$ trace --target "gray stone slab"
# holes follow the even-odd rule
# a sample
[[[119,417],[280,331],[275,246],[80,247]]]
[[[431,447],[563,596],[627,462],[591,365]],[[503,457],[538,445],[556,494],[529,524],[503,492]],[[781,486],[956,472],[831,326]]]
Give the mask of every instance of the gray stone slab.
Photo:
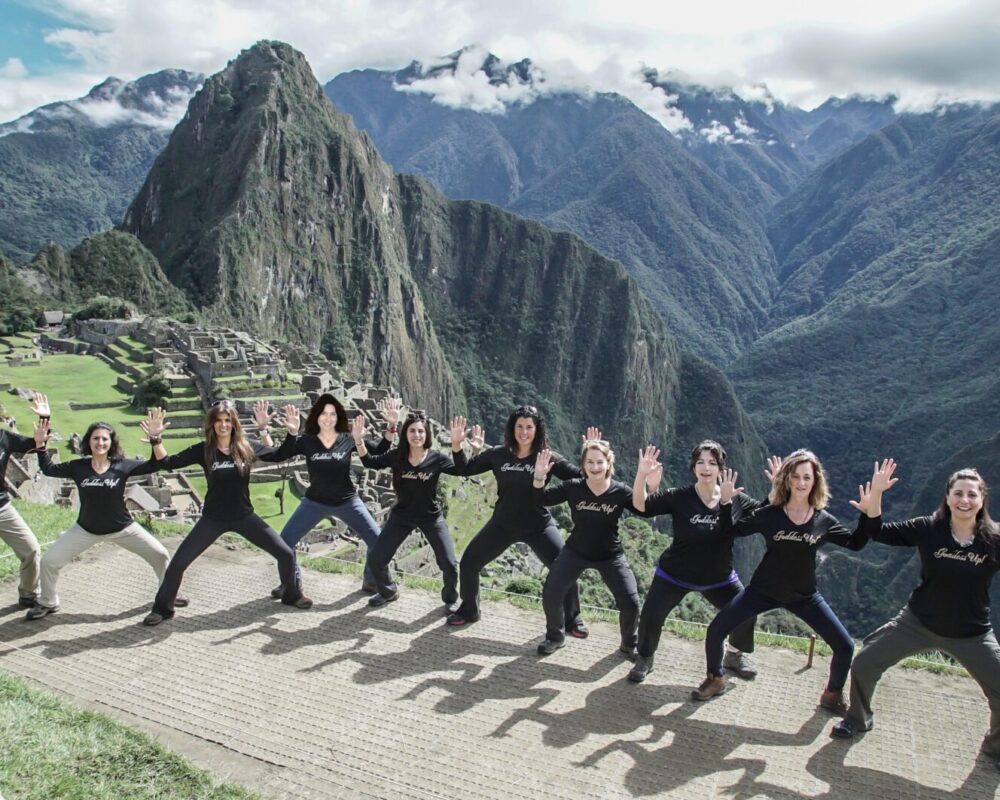
[[[811,671],[800,654],[765,648],[754,655],[762,674],[707,705],[687,699],[704,672],[702,644],[664,636],[655,671],[639,687],[624,680],[629,666],[617,653],[614,627],[595,623],[592,635],[540,660],[533,650],[543,634],[542,615],[503,604],[485,604],[482,622],[453,631],[443,625],[442,608],[433,593],[404,588],[400,602],[369,611],[354,576],[306,574],[307,589],[316,604],[309,612],[285,608],[267,596],[276,579],[273,563],[257,552],[213,547],[189,569],[183,590],[193,603],[170,622],[151,629],[140,624],[155,590],[155,578],[143,561],[113,546],[99,546],[65,569],[60,586],[63,610],[39,622],[27,623],[11,608],[0,620],[0,666],[145,729],[198,763],[275,798],[537,798],[561,800],[650,797],[691,798],[910,798],[934,800],[996,797],[1000,773],[976,754],[989,714],[979,688],[968,679],[897,669],[886,675],[876,696],[877,729],[850,746],[827,736],[834,718],[816,706],[829,664],[822,658]]]

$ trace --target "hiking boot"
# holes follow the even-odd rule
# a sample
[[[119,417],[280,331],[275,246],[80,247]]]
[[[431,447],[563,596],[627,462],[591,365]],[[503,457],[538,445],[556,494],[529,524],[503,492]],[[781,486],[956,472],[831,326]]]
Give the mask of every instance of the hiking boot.
[[[842,691],[825,690],[822,694],[819,703],[822,708],[843,715],[847,713],[847,705],[844,700]]]
[[[53,614],[59,611],[59,606],[49,607],[38,604],[36,604],[28,610],[25,619],[28,620],[35,620],[40,619],[50,614]]]
[[[19,596],[18,601],[18,606],[23,609],[32,609],[37,603],[37,594],[29,596]]]
[[[399,598],[399,592],[395,591],[390,596],[384,596],[381,594],[376,594],[369,598],[368,603],[369,607],[380,607],[395,601]]]
[[[284,595],[284,588],[283,584],[278,586],[271,590],[270,595],[271,599],[281,599]]]
[[[559,649],[565,647],[565,639],[556,641],[547,638],[537,646],[537,654],[545,656],[555,653]]]
[[[566,633],[578,639],[586,639],[589,635],[589,630],[582,618],[578,618],[566,629]]]
[[[148,614],[143,620],[143,625],[153,627],[151,626],[156,626],[170,618],[154,611]]]
[[[296,600],[288,601],[282,598],[282,603],[285,605],[289,605],[299,609],[305,610],[311,608],[313,604],[313,600],[301,594]]]
[[[183,596],[177,596],[174,601],[174,607],[187,607],[190,603],[189,599]]]
[[[725,655],[723,661],[723,666],[727,672],[732,673],[743,679],[751,679],[755,678],[757,674],[757,670],[747,655],[740,651],[728,651]]]
[[[645,657],[638,655],[634,664],[627,677],[630,682],[636,683],[640,683],[644,681],[649,672],[653,671],[654,661],[654,656]]]
[[[472,618],[467,618],[459,612],[452,612],[447,616],[446,623],[448,626],[455,627],[459,627],[469,625],[479,621],[480,617],[478,615]]]
[[[728,687],[726,680],[724,676],[716,676],[709,674],[696,690],[692,690],[692,699],[699,701],[706,701],[712,698],[723,694],[727,691]]]

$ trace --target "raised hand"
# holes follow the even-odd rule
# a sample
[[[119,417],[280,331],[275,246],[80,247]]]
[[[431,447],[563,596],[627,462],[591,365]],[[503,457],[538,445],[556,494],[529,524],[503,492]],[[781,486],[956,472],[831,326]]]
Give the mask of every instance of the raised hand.
[[[263,431],[268,428],[273,417],[274,413],[269,412],[269,403],[265,400],[259,400],[254,403],[253,410],[253,415],[258,428]]]
[[[466,437],[466,426],[467,422],[466,418],[459,416],[455,416],[451,421],[449,426],[451,438],[452,449],[458,451],[461,447],[462,443]]]
[[[34,425],[33,433],[34,435],[35,445],[37,449],[44,449],[50,428],[49,420],[43,418],[38,420]]]
[[[35,392],[31,401],[31,410],[40,417],[50,417],[51,415],[49,403],[46,395],[41,393]]]
[[[859,497],[859,501],[850,500],[849,504],[865,515],[869,516],[873,516],[870,512],[872,505],[872,488],[870,481],[865,484],[858,485]]]
[[[162,438],[163,432],[171,424],[166,419],[166,412],[160,407],[148,408],[147,418],[140,421],[139,425],[146,437],[143,441],[149,441],[149,439],[158,439]]]
[[[588,426],[585,434],[581,438],[581,444],[584,444],[589,441],[599,441],[603,440],[601,429],[595,426]]]
[[[660,450],[653,445],[649,445],[645,448],[639,450],[638,473],[645,476],[657,470],[662,470],[662,465],[659,461]]]
[[[477,452],[482,450],[485,445],[485,430],[479,425],[477,424],[472,426],[468,439],[471,447]]]
[[[301,419],[300,410],[298,406],[294,404],[286,404],[282,409],[282,415],[281,420],[288,433],[292,435],[296,435],[300,429]]]
[[[882,460],[881,466],[877,460],[874,464],[873,472],[870,484],[872,494],[881,494],[890,489],[897,483],[899,479],[893,477],[897,464],[892,458]]]
[[[363,444],[366,432],[366,421],[363,413],[360,413],[351,420],[351,432],[356,446],[362,446]]]
[[[390,427],[397,428],[401,415],[401,409],[402,407],[401,398],[397,397],[389,397],[379,403],[384,416]]]
[[[737,487],[738,472],[728,468],[726,468],[720,471],[720,503],[725,504],[731,503],[733,498],[736,494],[744,491],[744,487]]]
[[[767,465],[764,469],[764,473],[768,480],[768,481],[773,483],[774,478],[780,469],[783,462],[783,458],[775,455],[767,456]]]
[[[552,467],[552,452],[548,449],[543,449],[538,452],[536,459],[534,470],[534,481],[544,481],[547,477]]]

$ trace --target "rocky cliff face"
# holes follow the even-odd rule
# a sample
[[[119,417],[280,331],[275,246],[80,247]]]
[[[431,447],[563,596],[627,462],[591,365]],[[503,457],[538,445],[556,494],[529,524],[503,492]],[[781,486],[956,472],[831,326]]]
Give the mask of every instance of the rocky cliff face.
[[[624,268],[597,253],[577,238],[481,203],[450,201],[422,179],[394,175],[367,138],[329,104],[301,54],[284,44],[261,42],[205,82],[125,217],[125,225],[157,255],[167,275],[214,318],[259,332],[322,346],[357,374],[399,386],[407,395],[439,416],[463,412],[485,423],[494,441],[512,404],[534,401],[549,413],[560,446],[572,445],[582,425],[598,424],[626,448],[662,435],[682,413],[681,352]],[[716,369],[703,364],[709,401],[725,416],[743,419],[726,380]],[[763,450],[758,438],[750,434],[746,450]]]

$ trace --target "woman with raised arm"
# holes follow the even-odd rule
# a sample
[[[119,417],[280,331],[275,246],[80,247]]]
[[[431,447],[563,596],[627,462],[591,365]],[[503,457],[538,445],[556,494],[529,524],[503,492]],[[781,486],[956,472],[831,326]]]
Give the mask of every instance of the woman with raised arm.
[[[0,430],[0,540],[8,545],[20,562],[18,586],[18,607],[32,609],[38,600],[39,575],[41,551],[37,538],[13,505],[6,487],[6,470],[11,455],[28,453],[36,448],[35,440],[11,430]],[[35,393],[31,402],[31,409],[44,421],[50,420],[50,411],[46,395]]]
[[[555,488],[544,488],[552,463],[552,452],[544,449],[537,454],[533,476],[533,488],[537,505],[553,506],[564,502],[568,504],[573,522],[571,535],[551,566],[543,590],[542,601],[546,619],[546,638],[536,649],[540,655],[549,655],[565,645],[565,598],[585,569],[592,568],[598,571],[614,597],[619,610],[620,652],[630,658],[635,655],[639,598],[635,576],[625,557],[619,534],[619,522],[624,511],[633,511],[631,488],[613,480],[614,454],[605,441],[585,441],[581,450],[581,466],[584,477],[565,481]]]
[[[850,706],[845,719],[834,726],[832,736],[848,739],[873,727],[871,700],[877,684],[884,671],[908,656],[933,649],[951,655],[966,669],[985,694],[991,711],[989,731],[980,745],[982,753],[992,759],[1000,759],[1000,647],[992,627],[990,612],[990,586],[1000,566],[1000,531],[988,512],[988,486],[975,468],[962,469],[949,476],[941,504],[932,515],[891,523],[881,520],[881,495],[895,484],[895,463],[890,459],[877,466],[869,486],[858,487],[862,498],[855,504],[863,513],[863,525],[873,541],[893,546],[917,548],[921,563],[921,579],[900,614],[867,637],[851,668]]]
[[[298,435],[300,426],[300,414],[297,406],[287,404],[282,411],[284,424],[294,442],[292,454],[305,457],[310,484],[305,495],[282,529],[281,539],[294,550],[299,541],[322,520],[331,517],[342,521],[361,538],[370,552],[379,537],[379,529],[370,512],[358,495],[351,476],[352,455],[355,445],[346,411],[342,404],[330,394],[324,392],[313,404],[306,418],[302,435]],[[390,448],[395,436],[400,412],[399,398],[388,398],[384,410],[388,426],[380,438],[366,442],[366,448],[372,455],[380,455]],[[265,405],[263,409],[255,406],[255,416],[264,445],[273,444],[266,432],[270,418]],[[368,593],[378,592],[372,573],[366,568],[361,589]],[[279,585],[270,594],[276,600],[284,595],[284,585]],[[296,576],[300,580],[300,573],[297,565]]]
[[[647,483],[657,486],[662,470],[658,449],[651,446],[640,452],[639,465],[633,489],[633,502],[638,514],[645,517],[672,516],[672,538],[669,546],[661,555],[643,605],[639,623],[638,656],[628,675],[630,682],[641,683],[652,670],[665,619],[689,592],[698,592],[720,611],[744,589],[733,565],[734,530],[722,532],[719,525],[720,497],[719,477],[727,458],[726,450],[715,440],[704,440],[691,449],[689,468],[697,482],[686,487],[666,489],[647,496]],[[754,650],[755,616],[735,627],[729,637],[723,668],[746,679],[753,678],[757,672],[747,655]],[[761,506],[761,502],[741,493],[733,497],[732,518],[737,521]],[[781,459],[771,456],[765,474],[770,480],[781,465]]]
[[[420,530],[430,545],[443,578],[441,597],[447,614],[457,599],[458,566],[454,548],[437,494],[438,480],[441,474],[457,475],[456,464],[465,465],[465,455],[461,448],[466,434],[466,419],[458,416],[451,421],[450,430],[454,458],[432,448],[429,420],[421,411],[408,415],[402,426],[399,446],[381,455],[369,453],[365,437],[365,419],[361,414],[353,419],[352,432],[357,451],[365,467],[377,469],[392,468],[392,484],[397,498],[373,548],[369,550],[367,566],[374,576],[378,592],[368,600],[370,606],[377,607],[399,599],[398,587],[391,577],[389,563],[412,530]]]
[[[200,518],[179,546],[170,562],[150,612],[143,621],[145,625],[154,626],[174,617],[177,596],[185,569],[226,531],[235,532],[277,559],[284,589],[282,603],[302,609],[310,608],[313,602],[303,595],[295,576],[295,559],[293,551],[254,511],[249,492],[250,473],[254,461],[279,462],[289,458],[296,442],[289,436],[278,449],[245,438],[234,404],[228,400],[219,400],[210,407],[203,424],[204,443],[197,443],[169,457],[160,442],[154,452],[161,468],[173,470],[196,464],[204,470],[208,486]]]
[[[784,608],[808,623],[832,649],[833,655],[828,683],[820,698],[821,707],[838,712],[844,711],[843,691],[853,655],[853,641],[816,586],[816,555],[821,544],[831,543],[853,550],[861,550],[869,539],[860,526],[852,533],[824,509],[829,499],[827,479],[820,461],[810,450],[796,450],[785,459],[774,477],[768,504],[733,524],[733,499],[742,489],[736,487],[737,473],[729,469],[722,470],[720,489],[720,530],[725,534],[734,526],[738,537],[759,533],[765,537],[766,550],[747,587],[715,617],[708,629],[706,639],[707,677],[692,695],[693,699],[703,701],[724,693],[727,687],[722,664],[725,637],[746,620],[772,609]]]
[[[476,622],[480,617],[479,591],[481,570],[518,541],[527,544],[544,565],[550,567],[563,547],[563,540],[549,512],[535,503],[532,485],[535,461],[538,452],[548,448],[545,420],[536,407],[525,405],[515,409],[508,418],[505,428],[503,445],[487,448],[468,461],[460,474],[470,476],[492,471],[497,483],[497,500],[492,516],[466,547],[459,565],[461,606],[447,618],[448,625],[456,627]],[[567,593],[564,605],[567,631],[576,638],[585,638],[589,631],[580,616],[579,589],[574,585]],[[580,471],[553,453],[551,472],[564,481],[580,477]],[[473,447],[481,446],[483,433],[478,427],[473,427]],[[591,436],[588,430],[588,438],[600,438],[599,434]]]
[[[169,555],[164,546],[132,518],[125,505],[124,497],[129,477],[151,474],[160,468],[160,462],[155,460],[125,459],[115,429],[106,422],[94,422],[88,427],[81,444],[82,458],[63,463],[54,463],[46,446],[50,427],[48,418],[42,417],[36,426],[34,440],[42,473],[50,477],[69,479],[76,484],[79,497],[78,521],[54,542],[41,559],[41,589],[38,601],[27,613],[26,620],[37,620],[60,610],[57,586],[60,571],[76,557],[100,542],[111,542],[142,557],[154,571],[159,585],[167,569]],[[164,427],[163,409],[151,408],[147,418],[140,423],[150,442],[159,445]],[[178,597],[178,604],[187,606],[187,600]]]

